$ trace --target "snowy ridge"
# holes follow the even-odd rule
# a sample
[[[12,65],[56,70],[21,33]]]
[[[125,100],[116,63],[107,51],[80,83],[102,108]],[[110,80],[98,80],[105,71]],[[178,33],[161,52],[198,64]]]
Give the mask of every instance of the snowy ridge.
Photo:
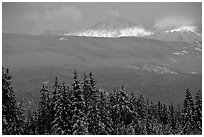
[[[68,40],[65,38],[59,38],[59,40]]]
[[[60,35],[63,34],[62,36],[71,36],[92,37],[100,37],[109,38],[130,37],[143,37],[164,41],[176,41],[189,43],[189,45],[199,51],[202,51],[202,34],[201,30],[196,24],[179,26],[166,30],[160,31],[154,29],[156,28],[148,28],[142,25],[136,23],[130,20],[121,18],[119,17],[113,17],[115,18],[111,18],[104,21],[99,22],[91,27],[81,31],[68,33],[63,33],[65,32],[59,33],[57,30],[54,34]],[[184,55],[184,53],[176,53],[176,52],[172,54],[179,55]],[[58,40],[66,40],[68,39],[62,37]],[[49,34],[51,33],[52,34],[50,31]]]
[[[140,66],[129,65],[124,67],[127,68],[132,69],[138,71],[145,71],[157,73],[164,74],[179,74],[177,72],[173,71],[168,68],[164,66],[157,65],[151,64],[144,64]]]
[[[190,45],[191,46],[198,49],[202,50],[202,38],[196,31],[196,26],[181,26],[179,27],[178,27],[163,31],[155,33],[152,35],[145,36],[147,37],[147,38],[160,40],[165,41],[177,41],[189,43]]]
[[[195,32],[196,27],[194,26],[183,26],[179,27],[168,30],[165,31],[166,33],[171,32],[171,33],[181,31],[190,31]]]
[[[102,29],[98,30],[88,29],[84,31],[73,33],[63,34],[66,36],[77,36],[94,37],[107,37],[111,38],[112,36],[112,38],[123,37],[129,37],[134,36],[136,37],[141,36],[145,36],[153,34],[153,32],[148,31],[143,28],[137,27],[134,27],[130,28],[126,28],[118,30],[110,30]]]
[[[186,32],[184,31],[188,32],[189,31],[196,34],[197,35],[201,37],[200,34],[199,35],[196,31],[196,26],[181,26],[179,27],[178,27],[164,31],[165,33],[169,33],[170,31],[170,33],[179,32]]]
[[[145,36],[153,34],[154,33],[146,29],[141,25],[139,25],[135,23],[132,21],[118,17],[116,17],[114,18],[108,19],[104,21],[98,23],[92,27],[89,28],[83,31],[81,31],[73,33],[63,34],[66,36],[78,36],[95,37],[108,37],[110,38],[125,37],[136,36],[134,37],[141,36]]]
[[[133,27],[135,28],[129,28],[123,29],[119,32],[122,34],[118,37],[132,36],[146,36],[154,34],[153,33],[153,32],[146,30],[143,28]]]

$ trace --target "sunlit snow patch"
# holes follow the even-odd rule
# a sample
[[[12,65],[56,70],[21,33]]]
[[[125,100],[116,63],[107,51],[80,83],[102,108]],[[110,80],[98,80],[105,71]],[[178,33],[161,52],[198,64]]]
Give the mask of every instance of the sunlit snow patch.
[[[189,52],[184,50],[180,52],[183,52],[181,53],[187,54]]]
[[[169,30],[164,31],[167,32],[165,33],[172,32],[170,33],[181,31],[188,31],[195,32],[196,31],[196,27],[194,26],[183,26]]]
[[[65,38],[59,38],[59,40],[68,40]]]
[[[197,72],[191,72],[191,74],[200,74]]]
[[[172,52],[172,54],[177,55],[182,55],[183,57],[184,53],[176,52]]]
[[[125,68],[132,69],[136,71],[140,70],[141,71],[147,71],[156,73],[165,74],[169,73],[170,74],[179,74],[176,72],[172,71],[166,67],[164,66],[155,65],[151,64],[143,64],[143,65],[139,67],[139,66],[130,65],[126,66],[125,67]]]
[[[63,34],[66,36],[77,36],[94,37],[106,37],[110,38],[127,37],[139,37],[144,36],[151,35],[154,33],[149,31],[141,27],[129,27],[127,28],[126,28],[118,30],[114,30],[98,29],[89,29],[82,31],[73,33]]]
[[[117,37],[121,37],[134,36],[146,36],[151,35],[154,33],[149,31],[148,31],[143,28],[135,27],[133,28],[127,28],[120,30],[120,35]]]
[[[202,49],[195,47],[195,50],[202,52]]]
[[[179,74],[176,72],[172,71],[166,67],[157,65],[148,64],[144,64],[142,67],[143,70],[148,70],[146,71],[152,72],[164,74],[166,73],[175,74]]]

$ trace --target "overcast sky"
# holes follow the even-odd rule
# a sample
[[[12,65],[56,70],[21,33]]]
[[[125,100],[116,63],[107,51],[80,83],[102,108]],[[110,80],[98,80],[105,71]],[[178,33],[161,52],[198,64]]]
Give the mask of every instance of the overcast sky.
[[[202,3],[2,3],[2,26],[3,32],[16,33],[36,34],[40,34],[47,30],[55,30],[55,29],[67,31],[69,32],[84,29],[94,25],[98,22],[116,16],[131,20],[139,24],[142,24],[148,26],[153,26],[158,29],[164,29],[172,26],[183,25],[188,25],[192,24],[196,22],[201,23],[202,19]]]

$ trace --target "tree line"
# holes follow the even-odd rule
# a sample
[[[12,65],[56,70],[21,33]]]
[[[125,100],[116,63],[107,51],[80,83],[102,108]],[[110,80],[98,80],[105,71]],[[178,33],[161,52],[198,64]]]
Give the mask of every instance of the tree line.
[[[198,91],[194,100],[189,89],[186,90],[186,94],[184,98],[183,105],[174,106],[172,103],[168,106],[160,102],[154,103],[145,98],[143,95],[137,95],[133,92],[129,96],[126,92],[123,86],[122,86],[121,90],[109,92],[98,90],[92,73],[86,74],[85,73],[82,81],[78,80],[78,75],[76,71],[74,71],[73,83],[69,85],[65,83],[60,83],[57,77],[56,78],[52,90],[48,89],[47,85],[43,85],[40,91],[40,99],[37,111],[28,110],[28,114],[25,114],[25,108],[23,108],[23,102],[17,102],[16,100],[11,82],[12,77],[9,72],[9,69],[2,68],[2,134],[7,135],[13,134],[32,135],[44,135],[42,134],[55,135],[164,135],[169,134],[173,135],[182,134],[202,134],[202,99],[201,92]]]

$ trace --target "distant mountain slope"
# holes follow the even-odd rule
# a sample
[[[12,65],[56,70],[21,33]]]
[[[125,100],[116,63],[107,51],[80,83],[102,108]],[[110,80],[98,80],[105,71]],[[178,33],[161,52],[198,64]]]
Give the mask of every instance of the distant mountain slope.
[[[193,47],[186,43],[178,41],[161,41],[157,40],[138,37],[105,38],[76,37],[70,36],[63,36],[64,40],[59,40],[59,37],[47,36],[31,36],[21,35],[7,34],[3,34],[3,38],[2,47],[3,54],[2,61],[3,59],[3,64],[7,64],[13,66],[30,66],[41,65],[45,66],[72,65],[78,65],[92,67],[114,67],[119,65],[123,67],[128,65],[133,66],[142,66],[146,63],[145,67],[141,67],[144,71],[160,72],[160,70],[168,72],[197,73],[202,73],[202,53]],[[166,71],[167,69],[170,71]]]
[[[119,17],[114,17],[116,18],[111,18],[104,21],[102,21],[98,23],[92,27],[89,28],[83,31],[76,32],[72,33],[65,34],[65,35],[70,36],[78,36],[95,37],[115,37],[140,36],[144,36],[152,34],[152,32],[146,29],[144,26],[140,25],[137,24],[132,21],[125,19],[123,19]]]
[[[43,31],[42,35],[46,35],[59,36],[63,36],[63,35],[68,33],[69,32],[58,30],[48,30],[44,32]]]
[[[152,35],[146,36],[148,38],[160,40],[165,41],[177,41],[189,43],[194,47],[198,48],[198,50],[200,49],[201,51],[202,47],[202,37],[198,34],[197,33],[192,31],[191,29],[186,26],[180,26],[182,27],[175,28],[168,30],[156,33]]]

